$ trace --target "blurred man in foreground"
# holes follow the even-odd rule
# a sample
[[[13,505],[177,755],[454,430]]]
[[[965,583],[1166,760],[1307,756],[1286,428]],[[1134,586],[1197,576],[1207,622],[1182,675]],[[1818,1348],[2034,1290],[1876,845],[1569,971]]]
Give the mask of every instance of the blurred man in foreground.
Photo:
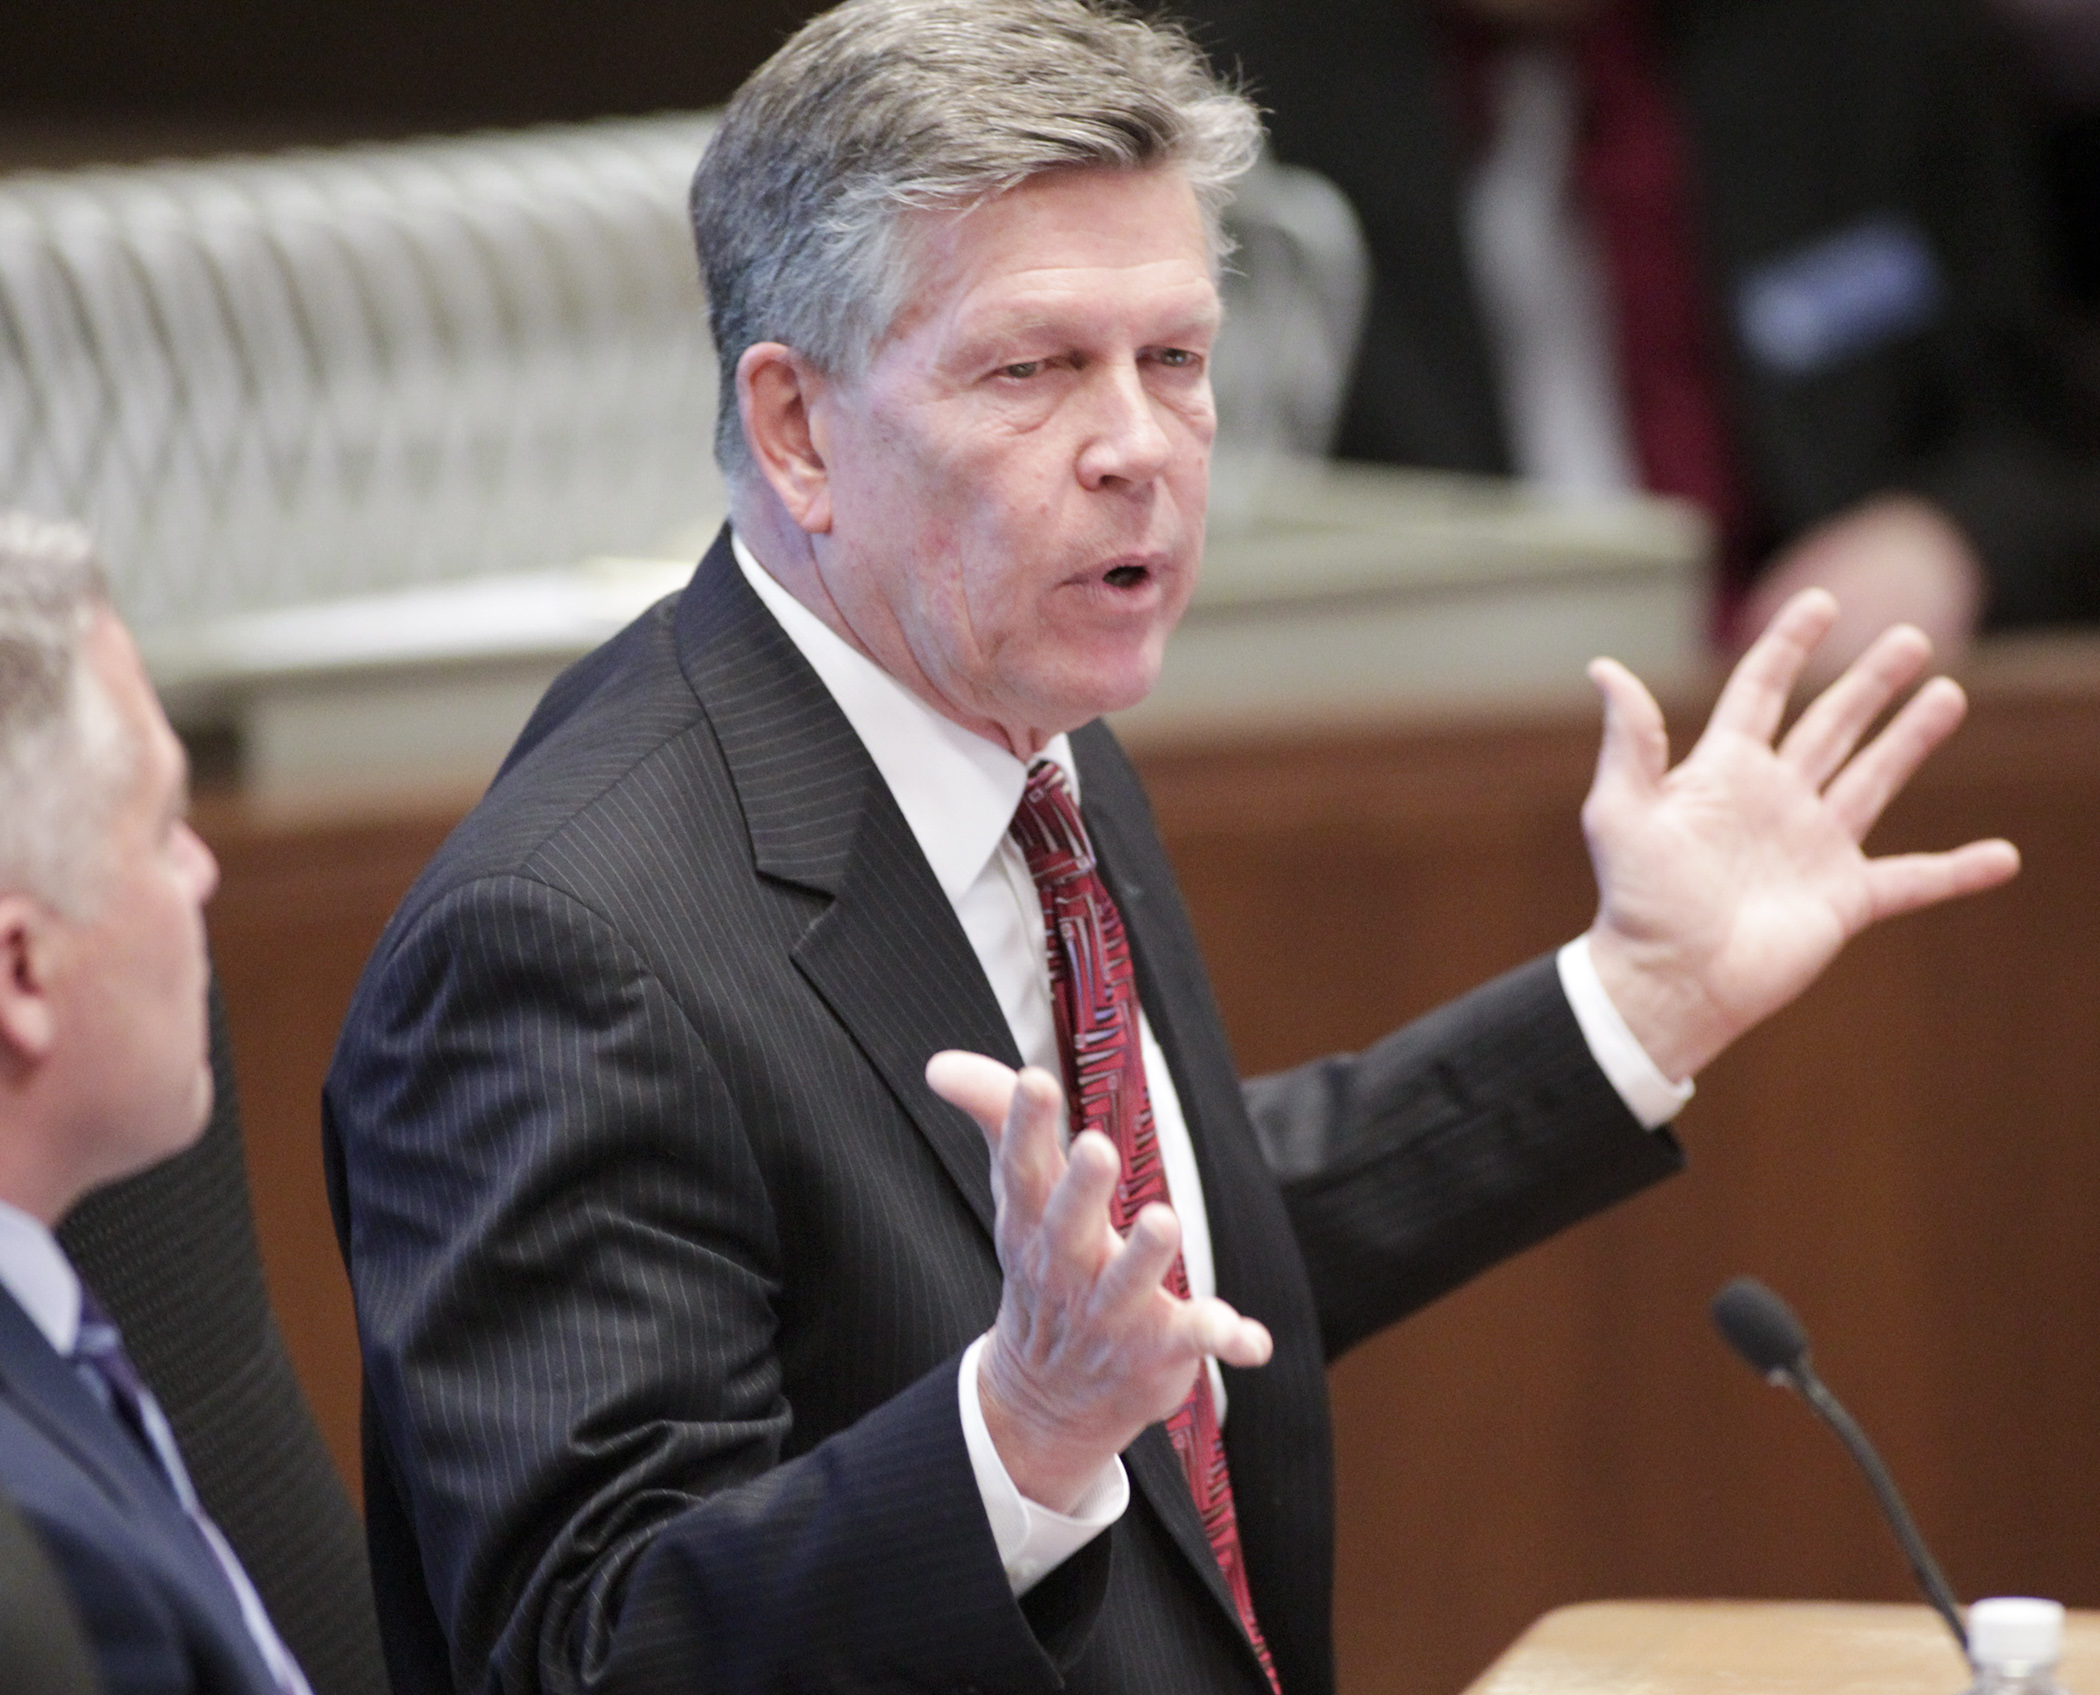
[[[306,1695],[307,1686],[229,1545],[201,1509],[165,1418],[50,1231],[83,1194],[186,1149],[204,1129],[213,1099],[206,1021],[208,971],[202,910],[217,883],[217,865],[186,821],[186,764],[80,532],[0,512],[0,1482],[19,1503],[67,1584],[111,1694]]]
[[[1926,659],[1916,630],[1892,631],[1773,748],[1789,685],[1837,612],[1826,595],[1791,603],[1732,680],[1696,753],[1669,772],[1661,713],[1635,678],[1600,660],[1606,740],[1586,818],[1601,894],[1590,934],[1367,1049],[1241,1086],[1137,779],[1099,716],[1145,696],[1201,563],[1221,203],[1258,148],[1258,122],[1178,35],[1084,0],[854,0],[806,26],[737,95],[695,179],[694,215],[725,384],[718,452],[734,490],[732,520],[688,585],[554,685],[493,788],[396,913],[358,990],[326,1092],[336,1213],[355,1287],[369,1384],[368,1516],[397,1688],[495,1690],[952,1688],[1317,1695],[1331,1687],[1332,1486],[1324,1372],[1330,1357],[1484,1267],[1678,1167],[1666,1122],[1706,1060],[1803,986],[1866,923],[2011,876],[2008,844],[1868,862],[1858,842],[1963,708],[1953,684],[1928,683],[1864,750],[1858,740]]]
[[[1645,488],[1697,502],[1722,539],[1731,642],[1746,644],[1796,591],[1821,585],[1841,600],[1840,621],[1809,668],[1831,676],[1896,619],[1914,621],[1955,658],[1976,628],[2100,617],[2100,486],[2046,302],[2035,163],[1993,41],[1972,0],[1356,0],[1177,0],[1221,63],[1240,66],[1270,116],[1278,158],[1334,179],[1356,207],[1373,261],[1372,299],[1336,450],[1347,457],[1511,475],[1578,497]]]

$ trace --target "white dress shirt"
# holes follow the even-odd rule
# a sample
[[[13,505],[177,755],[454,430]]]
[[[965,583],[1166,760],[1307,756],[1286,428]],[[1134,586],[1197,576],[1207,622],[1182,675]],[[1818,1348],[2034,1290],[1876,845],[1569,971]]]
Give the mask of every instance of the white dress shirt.
[[[77,1275],[51,1232],[36,1217],[0,1200],[0,1282],[62,1359],[71,1357],[77,1344],[81,1310],[81,1286]]]
[[[1026,786],[1028,763],[943,716],[828,627],[772,577],[736,536],[733,551],[743,575],[829,691],[882,775],[982,965],[1024,1061],[1062,1078],[1049,986],[1046,933],[1039,896],[1020,849],[1007,833]],[[1121,1516],[1130,1488],[1120,1461],[1111,1461],[1072,1514],[1059,1514],[1020,1495],[991,1441],[977,1391],[977,1366],[985,1340],[980,1337],[964,1355],[959,1380],[960,1412],[972,1464],[1000,1556],[1018,1595]],[[1600,1066],[1636,1115],[1651,1128],[1671,1118],[1691,1090],[1663,1079],[1626,1028],[1598,980],[1584,940],[1562,949],[1559,971],[1571,1005]],[[1171,1203],[1181,1222],[1184,1260],[1192,1295],[1213,1296],[1216,1285],[1207,1213],[1191,1139],[1168,1066],[1141,1006],[1140,1031],[1144,1070]],[[1058,735],[1040,755],[1058,762],[1078,795],[1079,779],[1066,735]],[[1207,1362],[1221,1423],[1227,1410],[1222,1378],[1214,1360]]]
[[[1568,51],[1549,42],[1525,42],[1502,50],[1488,71],[1491,143],[1463,194],[1463,225],[1469,262],[1496,368],[1514,469],[1539,487],[1572,497],[1601,498],[1637,491],[1642,483],[1625,414],[1609,285],[1595,232],[1572,186],[1581,93]]]

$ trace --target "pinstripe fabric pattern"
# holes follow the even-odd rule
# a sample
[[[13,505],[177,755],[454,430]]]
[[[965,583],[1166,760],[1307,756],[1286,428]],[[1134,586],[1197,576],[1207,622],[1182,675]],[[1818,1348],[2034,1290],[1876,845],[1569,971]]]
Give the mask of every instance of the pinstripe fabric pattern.
[[[955,1402],[956,1358],[995,1313],[999,1287],[984,1139],[924,1086],[925,1056],[958,1045],[1018,1060],[987,982],[904,821],[843,718],[739,575],[723,541],[688,587],[556,683],[488,797],[441,853],[389,925],[357,994],[326,1092],[331,1194],[355,1288],[368,1377],[368,1516],[390,1662],[403,1695],[435,1690],[922,1688],[1160,1692],[1266,1691],[1163,1430],[1132,1445],[1133,1509],[1020,1604],[1008,1592],[970,1471]],[[1136,780],[1102,728],[1076,735],[1089,827],[1130,932],[1140,989],[1188,1112],[1212,1211],[1221,1293],[1278,1333],[1277,1360],[1234,1379],[1228,1444],[1253,1590],[1287,1695],[1327,1690],[1331,1508],[1321,1318],[1335,1298],[1308,1280],[1292,1240],[1296,1201],[1270,1177]],[[1493,1151],[1484,1185],[1530,1205],[1536,1167],[1614,1169],[1624,1190],[1668,1168],[1582,1055],[1572,1018],[1537,970],[1487,1001],[1502,1056],[1477,1078],[1439,1049],[1426,1117],[1403,1110],[1419,1075],[1361,1091],[1285,1082],[1264,1096],[1262,1138],[1304,1158],[1317,1141],[1385,1181],[1424,1121],[1440,1155],[1476,1138]],[[1400,1262],[1380,1272],[1396,1314],[1418,1285]],[[1406,1246],[1425,1259],[1457,1252],[1428,1224]],[[1558,1128],[1536,1125],[1543,1086]]]

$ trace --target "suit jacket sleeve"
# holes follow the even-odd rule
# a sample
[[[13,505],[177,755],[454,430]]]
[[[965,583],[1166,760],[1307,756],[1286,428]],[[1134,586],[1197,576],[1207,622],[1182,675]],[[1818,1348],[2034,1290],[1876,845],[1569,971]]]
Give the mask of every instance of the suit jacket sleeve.
[[[1675,1137],[1641,1128],[1597,1065],[1564,994],[1553,957],[1542,957],[1422,1017],[1358,1054],[1340,1054],[1230,1088],[1236,1070],[1192,928],[1137,775],[1104,726],[1074,736],[1083,764],[1089,820],[1127,922],[1134,918],[1141,991],[1153,1016],[1174,1038],[1168,1049],[1183,1107],[1217,1133],[1244,1108],[1261,1160],[1278,1183],[1329,1359],[1510,1255],[1682,1168]],[[1235,1219],[1223,1215],[1212,1230],[1222,1269],[1231,1260]]]
[[[1334,1056],[1244,1085],[1249,1113],[1293,1220],[1330,1358],[1481,1271],[1682,1167],[1682,1151],[1669,1131],[1646,1131],[1634,1119],[1591,1057],[1548,955],[1432,1012],[1359,1054]]]
[[[1023,1609],[1011,1597],[972,1478],[957,1411],[954,1360],[808,1451],[782,1459],[792,1422],[776,1350],[785,1245],[724,1072],[739,1056],[709,1052],[671,997],[609,923],[571,895],[520,873],[469,880],[408,918],[362,986],[329,1087],[330,1122],[357,1150],[334,1169],[357,1287],[370,1394],[417,1532],[427,1586],[460,1689],[563,1691],[687,1686],[700,1666],[712,1690],[987,1684],[1015,1691],[1058,1687],[1056,1659],[1105,1577],[1105,1548]]]

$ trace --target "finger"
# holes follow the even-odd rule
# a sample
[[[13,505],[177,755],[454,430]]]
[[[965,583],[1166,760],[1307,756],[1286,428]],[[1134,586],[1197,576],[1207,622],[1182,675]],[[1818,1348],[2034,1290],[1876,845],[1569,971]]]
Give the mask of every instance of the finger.
[[[1839,606],[1826,590],[1809,589],[1789,599],[1732,671],[1708,722],[1708,733],[1718,730],[1732,731],[1769,744],[1783,716],[1787,700],[1809,656],[1836,620]]]
[[[1055,1080],[1039,1068],[1029,1067],[1016,1074],[1011,1101],[1004,1125],[996,1141],[996,1158],[1002,1222],[1030,1229],[1042,1221],[1057,1189],[1069,1170],[1060,1132],[1063,1110],[1062,1092]]]
[[[1638,796],[1652,796],[1667,772],[1669,749],[1663,713],[1646,687],[1632,672],[1614,660],[1602,658],[1592,661],[1586,672],[1604,699],[1604,728],[1592,794],[1602,795],[1616,789]]]
[[[1090,1280],[1099,1273],[1104,1260],[1118,1245],[1107,1209],[1121,1168],[1113,1142],[1097,1131],[1087,1131],[1075,1138],[1064,1156],[1065,1166],[1047,1195],[1041,1218],[1043,1239],[1054,1261],[1077,1270]]]
[[[1929,755],[1961,724],[1966,712],[1966,696],[1953,680],[1940,676],[1920,688],[1876,738],[1829,783],[1824,797],[1854,841],[1863,840],[1885,808]]]
[[[1095,1302],[1096,1309],[1104,1315],[1117,1312],[1158,1293],[1182,1242],[1179,1221],[1170,1206],[1155,1202],[1141,1209],[1101,1278]]]
[[[970,1115],[988,1135],[996,1148],[1009,1109],[1018,1074],[1011,1067],[981,1054],[960,1050],[945,1050],[934,1054],[925,1065],[926,1082],[936,1095]]]
[[[1273,1336],[1259,1321],[1239,1315],[1227,1302],[1213,1297],[1189,1301],[1189,1319],[1197,1345],[1202,1351],[1236,1367],[1255,1368],[1267,1364],[1274,1351]]]
[[[1851,754],[1865,730],[1917,674],[1931,654],[1931,643],[1923,632],[1910,625],[1897,625],[1886,631],[1808,707],[1780,744],[1780,758],[1797,770],[1812,787],[1820,789]]]
[[[1987,890],[2009,881],[2021,869],[2018,849],[2000,838],[1973,842],[1945,853],[1888,856],[1868,862],[1867,876],[1874,921],[1896,916],[1942,901]]]

